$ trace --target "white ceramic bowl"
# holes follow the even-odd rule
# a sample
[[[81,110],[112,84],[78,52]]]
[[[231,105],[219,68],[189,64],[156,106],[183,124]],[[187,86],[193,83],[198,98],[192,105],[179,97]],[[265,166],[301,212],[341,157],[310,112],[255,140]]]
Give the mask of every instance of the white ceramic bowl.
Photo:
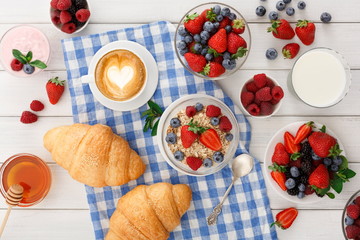
[[[157,140],[160,151],[162,155],[171,167],[182,173],[193,176],[202,176],[209,175],[221,170],[223,168],[233,159],[236,150],[238,146],[239,140],[240,131],[239,126],[235,117],[231,110],[221,101],[214,97],[203,94],[192,94],[180,98],[175,101],[167,107],[162,116],[158,125]],[[205,105],[213,105],[217,106],[221,108],[222,114],[227,116],[232,124],[233,127],[230,133],[232,133],[234,137],[230,144],[229,148],[224,157],[224,161],[218,164],[214,163],[212,167],[209,168],[201,167],[196,171],[193,170],[186,164],[176,160],[174,157],[165,140],[167,129],[170,124],[170,120],[177,115],[178,112],[190,105],[194,105],[199,102]]]
[[[317,202],[321,201],[325,197],[321,198],[314,193],[310,195],[307,195],[302,199],[297,198],[297,196],[290,196],[287,192],[282,190],[275,181],[271,178],[271,171],[268,166],[272,165],[272,157],[276,144],[280,142],[283,143],[283,136],[286,131],[290,132],[294,137],[299,127],[309,121],[302,121],[293,123],[287,125],[276,132],[269,142],[266,149],[264,159],[264,166],[263,170],[264,170],[265,179],[275,192],[283,198],[291,202],[302,204],[308,204]],[[346,155],[343,145],[340,140],[335,134],[332,130],[327,127],[326,130],[327,133],[337,139],[339,146],[343,150],[342,155]],[[320,129],[324,125],[319,123],[315,123],[316,128]]]

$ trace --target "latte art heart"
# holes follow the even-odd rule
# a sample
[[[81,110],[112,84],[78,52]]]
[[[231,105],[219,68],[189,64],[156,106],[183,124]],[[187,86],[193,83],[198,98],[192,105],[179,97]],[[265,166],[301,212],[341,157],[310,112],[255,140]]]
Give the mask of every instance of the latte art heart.
[[[107,72],[107,76],[109,79],[111,81],[117,85],[122,89],[133,79],[134,75],[134,71],[132,67],[126,66],[125,66],[120,69],[116,66],[112,66],[108,68]]]

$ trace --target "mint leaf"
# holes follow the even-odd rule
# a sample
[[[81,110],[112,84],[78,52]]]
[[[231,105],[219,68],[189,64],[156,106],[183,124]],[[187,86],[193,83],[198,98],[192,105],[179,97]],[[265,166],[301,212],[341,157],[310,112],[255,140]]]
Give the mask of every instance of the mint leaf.
[[[321,132],[326,133],[326,126],[324,124],[320,130]]]
[[[161,115],[163,112],[163,111],[160,107],[159,105],[154,102],[150,100],[149,99],[148,104],[149,106],[151,110],[152,110]]]
[[[29,51],[26,56],[27,62],[30,62],[31,61],[33,56],[32,51]]]
[[[340,155],[341,160],[342,158],[342,163],[339,167],[340,170],[347,169],[348,167],[348,161],[346,157],[342,155]]]
[[[155,123],[153,127],[151,132],[151,136],[156,136],[157,134],[157,130],[160,119],[158,119]]]
[[[40,69],[44,69],[47,68],[47,65],[41,61],[40,60],[36,60],[29,63],[29,64],[34,67],[36,67]]]
[[[335,197],[335,195],[333,193],[329,192],[325,194],[331,199],[334,199]]]
[[[342,172],[342,174],[344,174],[347,180],[348,179],[353,178],[356,174],[353,170],[346,168],[348,169],[344,169]]]
[[[341,193],[343,187],[343,183],[342,179],[341,179],[337,177],[336,177],[332,180],[331,181],[331,186],[337,193]]]
[[[15,58],[23,64],[24,64],[28,63],[27,59],[19,50],[15,49],[14,50],[13,48],[12,53],[14,57]]]

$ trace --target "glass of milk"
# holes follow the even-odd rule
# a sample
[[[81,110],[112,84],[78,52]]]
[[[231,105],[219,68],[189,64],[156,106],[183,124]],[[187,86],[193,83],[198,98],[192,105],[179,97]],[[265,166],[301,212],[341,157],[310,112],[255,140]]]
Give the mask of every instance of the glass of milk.
[[[342,56],[337,52],[328,48],[315,48],[306,52],[297,59],[290,73],[289,84],[292,89],[297,96],[299,98],[305,103],[313,107],[324,108],[332,106],[340,102],[345,97],[349,90],[351,82],[351,78],[350,67]]]

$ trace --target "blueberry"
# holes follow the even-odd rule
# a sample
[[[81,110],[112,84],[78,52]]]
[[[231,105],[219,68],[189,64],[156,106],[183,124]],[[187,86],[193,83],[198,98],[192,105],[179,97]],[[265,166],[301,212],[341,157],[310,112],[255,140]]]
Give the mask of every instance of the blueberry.
[[[299,192],[297,195],[298,198],[301,199],[305,197],[305,193],[303,192]]]
[[[195,34],[193,37],[194,41],[196,42],[200,42],[201,40],[201,38],[199,34]]]
[[[182,50],[186,48],[187,44],[186,45],[185,41],[180,41],[179,43],[178,41],[177,48],[180,50]]]
[[[211,61],[213,58],[213,54],[212,53],[208,53],[205,55],[205,59],[208,61]]]
[[[222,63],[222,65],[225,69],[230,70],[234,69],[236,65],[236,61],[234,66],[234,63],[233,65],[234,61],[230,59],[224,59]]]
[[[203,165],[208,168],[212,166],[213,164],[212,160],[209,158],[207,158],[203,160]]]
[[[203,104],[199,103],[196,103],[195,106],[196,111],[198,111],[198,112],[202,110],[203,110]]]
[[[290,178],[286,180],[285,185],[287,189],[293,189],[294,188],[296,184],[294,179],[292,178]]]
[[[299,1],[297,5],[298,8],[302,10],[305,9],[306,5],[307,4],[303,1]]]
[[[341,165],[343,161],[341,157],[340,156],[336,156],[335,158],[334,156],[333,162],[334,164],[340,166]]]
[[[353,225],[354,223],[354,219],[353,219],[348,216],[346,216],[345,220],[345,224],[348,225]]]
[[[266,10],[265,7],[261,6],[258,6],[256,9],[256,15],[260,16],[264,16],[266,14]]]
[[[231,58],[231,54],[228,52],[224,52],[223,54],[223,58],[226,59],[230,59]]]
[[[231,141],[233,140],[233,134],[229,133],[225,135],[225,139],[230,142]]]
[[[174,154],[174,158],[179,161],[183,160],[184,158],[184,153],[180,151],[175,151]]]
[[[224,30],[225,29],[227,33],[229,33],[233,30],[232,29],[231,25],[229,25],[225,26]]]
[[[200,43],[196,43],[194,46],[194,50],[199,53],[200,53],[202,49],[202,45]]]
[[[206,22],[205,22],[203,26],[203,30],[207,31],[208,32],[212,32],[214,28],[214,26],[212,22],[208,21]]]
[[[219,22],[215,22],[213,23],[215,30],[219,28],[220,23]],[[220,16],[220,15],[219,14],[219,16]]]
[[[220,22],[222,21],[224,17],[221,15],[217,15],[216,18],[217,21]]]
[[[231,59],[230,62],[230,70],[234,69],[236,66],[236,60],[235,59]]]
[[[278,1],[276,4],[276,9],[280,11],[284,10],[286,6],[286,4],[282,1]]]
[[[237,17],[235,13],[230,13],[228,17],[231,21],[235,20]]]
[[[23,71],[27,74],[31,74],[35,71],[35,67],[34,67],[27,63],[28,64],[24,64],[23,69]]]
[[[210,123],[214,126],[220,125],[219,124],[219,118],[215,117],[213,117],[210,119]]]
[[[269,14],[269,19],[272,20],[277,20],[278,18],[278,13],[274,11],[271,11]]]
[[[270,60],[273,60],[277,58],[278,54],[277,50],[273,48],[269,48],[268,50],[267,48],[266,54],[266,58]]]
[[[179,35],[183,37],[184,37],[189,34],[188,33],[188,32],[184,27],[180,27],[178,30]]]
[[[306,186],[302,183],[298,185],[298,188],[300,192],[304,192],[306,187],[304,187]]]
[[[327,167],[331,165],[332,163],[332,159],[330,158],[324,158],[323,162],[326,167],[327,165]]]
[[[219,5],[215,5],[212,9],[215,14],[218,15],[219,15],[221,11],[221,7]]]
[[[294,15],[295,11],[295,9],[291,7],[287,8],[286,9],[286,13],[289,17],[290,16]]]
[[[290,168],[290,172],[291,176],[295,178],[298,177],[299,177],[300,173],[298,168],[295,166],[294,166]]]
[[[188,48],[184,48],[186,49],[183,49],[179,51],[180,55],[184,56],[184,54],[188,52]]]
[[[171,144],[175,144],[177,141],[177,137],[175,133],[170,132],[170,133],[167,134],[166,139],[165,139],[167,143]]]
[[[336,172],[339,170],[339,166],[334,164],[333,163],[330,167],[331,171]]]
[[[286,4],[288,4],[292,1],[290,0],[284,0],[282,1]]]
[[[201,39],[203,40],[207,40],[211,37],[210,36],[209,32],[205,31],[202,31],[200,34]]]
[[[322,22],[327,23],[331,21],[332,17],[329,13],[325,12],[321,14],[320,19]]]
[[[190,43],[193,41],[193,37],[189,35],[186,35],[184,38],[185,43],[189,44]]]
[[[200,44],[201,43],[203,45],[207,45],[207,40],[201,40]]]
[[[319,160],[322,158],[320,157],[312,150],[311,153],[312,159],[315,160]]]
[[[222,9],[221,10],[220,14],[225,17],[225,16],[229,16],[230,12],[230,9],[226,7]]]
[[[207,48],[203,48],[201,52],[201,55],[205,56],[207,54],[208,50]]]
[[[179,118],[172,118],[170,121],[170,123],[171,127],[176,128],[180,127],[181,124]]]
[[[215,152],[213,155],[213,160],[217,163],[219,163],[223,161],[224,159],[224,155],[220,152]]]

